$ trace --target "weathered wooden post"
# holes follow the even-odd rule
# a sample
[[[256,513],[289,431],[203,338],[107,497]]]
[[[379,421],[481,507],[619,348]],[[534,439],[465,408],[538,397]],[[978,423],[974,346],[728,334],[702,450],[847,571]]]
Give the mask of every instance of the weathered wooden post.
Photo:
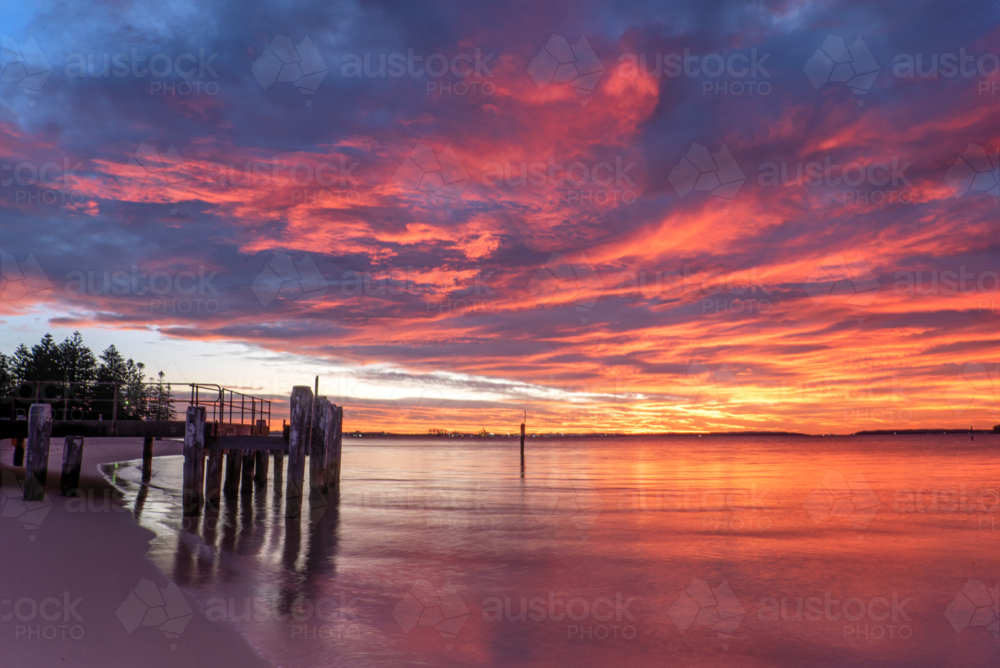
[[[214,509],[220,508],[220,498],[222,482],[223,464],[223,450],[218,448],[214,448],[209,451],[206,478],[206,484],[205,491],[206,503]]]
[[[63,496],[76,496],[79,485],[81,470],[84,441],[83,436],[66,436],[64,443],[62,472],[60,486]]]
[[[273,476],[273,487],[275,498],[279,498],[282,496],[284,480],[284,452],[279,451],[273,453],[273,463],[274,467]]]
[[[327,488],[327,462],[333,439],[333,409],[328,399],[324,397],[316,397],[313,419],[312,441],[310,451],[310,497],[315,498],[321,495]]]
[[[204,486],[204,457],[206,410],[204,406],[189,406],[187,410],[184,449],[183,487],[182,491],[183,513],[187,515],[200,515]]]
[[[241,480],[242,458],[242,450],[234,449],[228,449],[226,457],[226,472],[223,493],[227,499],[238,499]]]
[[[143,449],[142,472],[142,481],[148,481],[151,479],[151,473],[153,453],[153,437],[151,436],[144,437]]]
[[[266,487],[267,481],[269,462],[269,451],[265,450],[257,450],[255,453],[255,466],[254,483],[256,487]],[[256,431],[258,435],[265,436],[269,435],[269,430],[266,420],[260,419],[256,421]]]
[[[24,446],[25,438],[12,438],[14,449],[13,466],[23,466],[24,460]]]
[[[338,406],[337,409],[335,423],[334,464],[334,474],[332,483],[335,491],[339,496],[339,488],[341,475],[342,453],[343,423],[344,410],[343,406]]]
[[[27,456],[27,462],[23,496],[24,500],[41,501],[44,497],[52,424],[52,410],[49,404],[36,403],[29,408]]]
[[[324,444],[324,492],[328,491],[335,486],[336,448],[337,421],[338,407],[330,402],[328,400],[324,407],[324,418],[327,432]]]
[[[254,482],[255,459],[256,461],[255,451],[250,449],[244,449],[242,452],[242,479],[241,494],[251,494],[253,490]]]
[[[304,386],[294,386],[290,399],[290,426],[288,468],[286,482],[286,517],[296,517],[300,516],[305,468],[305,461],[310,445],[308,440],[310,423],[310,417],[313,395],[311,388]]]
[[[524,449],[525,443],[525,424],[523,421],[520,425],[520,457],[522,470],[524,468],[525,462],[525,453]]]

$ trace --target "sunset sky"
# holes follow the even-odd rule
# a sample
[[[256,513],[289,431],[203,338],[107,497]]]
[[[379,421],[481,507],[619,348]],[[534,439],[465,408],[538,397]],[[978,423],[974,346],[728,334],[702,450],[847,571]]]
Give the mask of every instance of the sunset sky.
[[[1000,223],[1000,6],[996,2],[843,4],[838,2],[504,2],[473,0],[332,2],[321,8],[290,2],[102,2],[98,18],[92,2],[0,3],[4,71],[0,85],[0,253],[0,352],[79,329],[94,350],[113,344],[174,382],[216,382],[248,393],[282,395],[320,375],[320,391],[346,406],[345,429],[423,431],[432,428],[514,432],[525,410],[531,431],[789,430],[816,433],[937,426],[990,428],[998,418]]]

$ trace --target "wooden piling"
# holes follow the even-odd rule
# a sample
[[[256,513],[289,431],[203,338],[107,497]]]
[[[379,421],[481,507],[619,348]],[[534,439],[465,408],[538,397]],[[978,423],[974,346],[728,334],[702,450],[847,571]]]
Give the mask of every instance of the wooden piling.
[[[292,391],[290,399],[290,429],[288,453],[288,468],[286,480],[286,517],[299,517],[301,510],[306,456],[310,448],[309,438],[310,416],[313,397],[311,388],[304,386],[295,386]]]
[[[13,438],[12,441],[14,447],[13,464],[15,466],[23,466],[24,461],[25,443],[25,438]]]
[[[521,465],[523,469],[525,462],[525,423],[522,422],[520,425],[520,455]]]
[[[151,478],[151,473],[153,453],[153,437],[151,436],[144,437],[142,461],[142,481],[149,481]]]
[[[316,397],[313,424],[310,452],[310,497],[315,498],[320,497],[328,487],[327,478],[327,464],[333,440],[333,406],[326,397]]]
[[[52,428],[52,413],[51,406],[47,404],[37,403],[31,406],[29,410],[29,416],[26,472],[23,495],[24,500],[39,501],[44,499],[45,484],[47,479],[47,471],[50,441]]]
[[[324,415],[323,413],[325,427],[324,452],[324,462],[323,471],[324,485],[323,490],[326,492],[335,487],[335,468],[336,464],[335,459],[336,437],[337,415],[338,407],[330,402],[328,400],[324,406]]]
[[[242,479],[241,494],[251,494],[254,486],[254,479],[256,454],[254,450],[246,449],[242,451]]]
[[[200,514],[204,487],[204,459],[206,406],[189,406],[187,410],[184,449],[183,487],[182,491],[183,511],[185,515],[195,516]]]
[[[274,494],[276,498],[280,498],[282,496],[284,480],[284,453],[279,451],[273,452],[273,465],[274,463],[273,478],[274,481],[273,486]]]
[[[223,458],[224,452],[220,449],[209,450],[206,478],[205,497],[206,503],[215,509],[220,508],[220,499],[222,482],[223,466]]]
[[[84,440],[83,436],[66,436],[64,443],[62,472],[60,486],[63,496],[76,496],[79,484],[81,469]]]
[[[241,479],[242,459],[243,461],[242,450],[234,449],[228,449],[226,457],[226,472],[223,493],[227,499],[234,499],[238,498],[239,494]]]
[[[266,487],[268,474],[269,458],[269,452],[265,450],[257,450],[255,454],[254,485],[259,488]]]
[[[342,406],[335,406],[334,423],[333,464],[332,468],[333,474],[330,485],[334,492],[339,496],[340,488],[340,480],[342,456],[343,416],[344,410]]]

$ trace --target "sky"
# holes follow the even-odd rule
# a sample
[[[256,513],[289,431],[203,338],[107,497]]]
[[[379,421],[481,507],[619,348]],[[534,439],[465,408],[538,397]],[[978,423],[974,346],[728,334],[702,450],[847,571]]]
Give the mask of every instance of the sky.
[[[78,330],[95,350],[112,343],[175,383],[210,382],[277,399],[320,376],[320,391],[346,407],[345,429],[421,432],[432,429],[515,433],[526,411],[529,432],[612,432],[775,430],[829,433],[938,427],[990,428],[999,417],[1000,182],[1000,4],[993,2],[504,2],[489,0],[322,2],[60,2],[0,3],[3,67],[0,83],[0,352]]]

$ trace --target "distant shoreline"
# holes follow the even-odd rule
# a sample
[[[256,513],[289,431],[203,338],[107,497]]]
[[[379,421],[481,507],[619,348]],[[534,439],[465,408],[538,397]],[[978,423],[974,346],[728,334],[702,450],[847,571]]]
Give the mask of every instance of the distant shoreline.
[[[829,433],[813,434],[785,431],[740,431],[718,432],[652,432],[630,433],[608,432],[584,432],[580,433],[560,432],[528,433],[526,439],[551,438],[601,438],[614,437],[618,438],[633,437],[647,438],[654,437],[689,437],[693,436],[708,437],[773,436],[788,436],[814,438],[842,436],[891,435],[911,435],[970,434],[969,429],[941,428],[941,429],[928,428],[922,429],[873,430],[844,433]],[[480,433],[453,433],[443,434],[345,431],[344,436],[350,438],[418,438],[432,440],[459,438],[507,439],[518,440],[520,434],[491,433],[484,435]],[[973,434],[999,435],[1000,432],[990,429],[974,429]]]

